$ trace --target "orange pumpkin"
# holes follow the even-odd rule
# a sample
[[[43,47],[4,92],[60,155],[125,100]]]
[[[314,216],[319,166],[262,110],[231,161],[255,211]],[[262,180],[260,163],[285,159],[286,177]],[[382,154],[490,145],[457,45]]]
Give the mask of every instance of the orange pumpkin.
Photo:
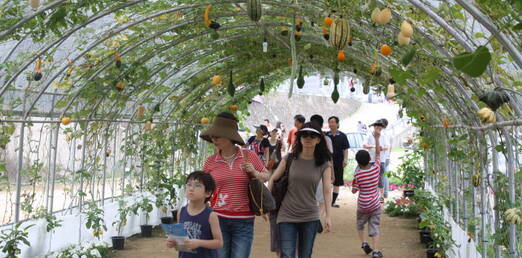
[[[204,117],[202,118],[201,119],[201,123],[204,124],[208,124],[209,122],[209,118]]]
[[[333,18],[329,17],[325,17],[323,21],[323,22],[326,27],[330,27],[331,26],[333,22]]]
[[[212,84],[215,85],[220,85],[222,82],[221,76],[219,75],[214,75],[212,78]]]
[[[385,44],[383,45],[382,45],[380,49],[380,53],[385,56],[389,56],[392,52],[392,48],[389,46]]]
[[[238,106],[236,105],[230,105],[229,108],[229,110],[233,111],[237,111],[238,110]]]
[[[445,120],[446,121],[443,121],[442,125],[447,128],[449,126],[449,122]]]
[[[344,50],[340,50],[339,52],[338,50],[337,60],[340,61],[345,61],[346,59],[346,58]]]
[[[61,120],[61,122],[63,125],[67,125],[71,122],[71,118],[67,117],[63,117]]]

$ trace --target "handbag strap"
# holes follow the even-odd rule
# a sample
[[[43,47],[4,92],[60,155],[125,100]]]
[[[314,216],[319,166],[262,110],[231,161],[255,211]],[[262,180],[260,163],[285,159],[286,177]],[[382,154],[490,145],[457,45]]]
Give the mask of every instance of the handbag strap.
[[[285,170],[283,175],[285,175],[289,176],[289,172],[292,162],[294,158],[292,154],[289,154],[287,158],[286,163]]]
[[[263,212],[263,187],[261,184],[261,192],[260,190],[261,196],[260,201],[260,205],[257,203],[255,197],[253,196],[253,192],[251,188],[252,186],[253,185],[249,183],[249,190],[251,197],[252,200],[255,206],[259,209],[261,214],[265,214]],[[240,149],[241,152],[243,157],[243,163],[246,163],[246,159],[248,155],[248,152],[244,152],[243,149]],[[255,177],[252,179],[251,180],[255,179]],[[246,155],[244,154],[247,153]]]

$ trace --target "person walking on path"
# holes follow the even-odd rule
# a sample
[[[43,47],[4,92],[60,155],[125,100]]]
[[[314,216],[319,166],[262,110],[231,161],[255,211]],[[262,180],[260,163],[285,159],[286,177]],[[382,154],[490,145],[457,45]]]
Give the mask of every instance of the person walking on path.
[[[316,192],[316,198],[319,204],[321,221],[324,221],[326,214],[325,204],[325,200],[323,192],[322,181],[321,181]],[[320,127],[318,128],[323,128],[323,125],[324,121],[323,117],[317,114],[311,116],[310,121],[311,122],[315,123]],[[330,137],[324,137],[324,138],[329,152],[331,156],[333,152],[333,146]],[[332,172],[331,178],[334,179],[333,170],[333,166],[331,161],[329,161],[329,165],[331,169],[331,174]],[[328,190],[330,197],[331,195],[332,189],[331,184],[334,181],[330,181],[329,186],[330,186]],[[322,223],[321,223],[318,230],[318,233],[322,233],[323,229]],[[324,131],[323,133],[321,129],[321,133],[325,136]]]
[[[379,249],[380,215],[382,214],[381,205],[379,200],[378,183],[380,176],[381,167],[380,156],[380,145],[381,127],[375,127],[373,134],[375,145],[376,158],[373,164],[370,163],[370,153],[366,150],[359,150],[356,154],[356,158],[359,168],[355,171],[352,190],[354,194],[358,192],[357,211],[356,223],[359,238],[361,242],[361,247],[366,254],[372,253],[372,258],[382,258],[383,254]],[[373,250],[369,245],[364,236],[364,224],[368,224],[368,234],[372,241]]]
[[[350,146],[347,137],[343,132],[339,131],[339,118],[335,116],[331,116],[328,120],[330,131],[325,134],[332,140],[333,150],[333,163],[334,175],[335,175],[332,201],[331,206],[337,208],[341,207],[335,203],[337,198],[339,194],[339,190],[340,186],[344,185],[344,168],[346,167],[348,160],[348,150]]]
[[[371,158],[370,163],[372,166],[375,161],[377,156],[376,152],[377,150],[374,134],[377,129],[380,133],[385,126],[383,120],[377,120],[373,124],[369,125],[374,128],[373,133],[371,130],[366,138],[365,142],[363,144],[363,148],[367,149],[369,153]],[[378,185],[380,194],[380,199],[381,203],[384,203],[384,183],[383,178],[384,174],[384,170],[383,166],[380,166],[380,173]],[[379,148],[379,160],[383,160],[383,152],[389,150],[390,146],[389,146],[388,142],[382,134],[380,134],[380,142],[383,143]]]
[[[208,174],[201,171],[195,171],[188,175],[185,184],[185,195],[188,200],[188,204],[178,211],[177,216],[177,221],[182,224],[188,235],[189,239],[185,241],[184,248],[192,250],[192,252],[179,251],[179,258],[218,258],[218,254],[217,250],[223,247],[223,241],[218,218],[216,214],[207,204],[215,188],[215,183],[212,177]],[[167,247],[172,248],[177,246],[177,242],[173,237],[167,240]]]
[[[383,146],[381,154],[381,164],[383,168],[383,174],[382,178],[383,190],[381,193],[384,198],[388,198],[389,183],[389,179],[388,178],[387,173],[389,170],[391,153],[392,143],[392,138],[388,129],[387,131],[388,121],[388,120],[382,117],[381,121],[382,121],[384,126],[382,131],[381,133],[383,141],[381,142],[381,146]]]
[[[265,165],[266,165],[269,159],[269,149],[270,145],[269,140],[265,137],[270,133],[265,125],[260,125],[254,128],[256,128],[256,135],[249,138],[245,147],[249,148],[249,149],[254,151]]]
[[[301,129],[303,126],[305,122],[305,117],[302,115],[297,115],[295,116],[294,117],[294,128],[291,129],[288,133],[287,145],[288,147],[288,152],[292,152],[293,151],[293,147],[296,142],[296,135],[297,131]]]
[[[216,188],[211,199],[211,207],[218,216],[223,238],[223,248],[218,251],[220,258],[244,258],[249,257],[253,239],[255,213],[250,210],[248,192],[248,183],[251,178],[257,178],[266,182],[270,176],[263,163],[252,150],[241,150],[240,146],[245,144],[238,132],[237,117],[227,112],[222,112],[215,118],[211,127],[202,133],[200,137],[214,145],[219,151],[206,159],[203,167],[203,171],[212,175],[216,183]]]
[[[277,216],[277,222],[279,231],[281,254],[281,258],[296,258],[296,249],[299,258],[308,258],[312,256],[313,246],[318,227],[320,223],[319,209],[315,195],[319,183],[322,178],[323,186],[323,193],[326,199],[325,201],[329,203],[330,199],[328,190],[329,186],[331,172],[328,162],[331,158],[327,149],[325,141],[319,127],[315,124],[311,122],[304,124],[303,128],[298,131],[296,144],[293,152],[285,156],[269,181],[268,185],[269,189],[272,189],[273,182],[278,180],[283,174],[286,169],[286,163],[288,159],[292,159],[289,169],[288,187]],[[325,231],[330,232],[332,225],[330,217],[330,207],[328,204],[326,208]]]

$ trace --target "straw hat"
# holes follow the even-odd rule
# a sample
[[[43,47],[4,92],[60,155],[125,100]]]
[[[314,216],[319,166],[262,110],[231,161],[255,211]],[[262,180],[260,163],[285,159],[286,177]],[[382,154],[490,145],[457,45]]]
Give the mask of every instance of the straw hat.
[[[239,136],[237,122],[231,119],[220,117],[216,117],[213,122],[212,126],[204,132],[200,134],[200,137],[205,140],[212,143],[211,136],[216,136],[226,138],[230,140],[239,145],[245,145],[244,141],[240,135]]]

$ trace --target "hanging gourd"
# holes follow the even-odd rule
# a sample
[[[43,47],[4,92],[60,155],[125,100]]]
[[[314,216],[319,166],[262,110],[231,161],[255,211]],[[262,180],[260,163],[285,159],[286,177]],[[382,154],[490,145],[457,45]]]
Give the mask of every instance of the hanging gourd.
[[[381,10],[379,14],[378,20],[377,20],[379,24],[384,25],[390,22],[390,21],[392,17],[391,9],[390,8],[386,8],[382,10]]]
[[[392,48],[389,46],[385,44],[383,45],[382,45],[380,49],[380,53],[385,56],[389,56],[392,52]]]
[[[263,94],[265,90],[265,85],[264,78],[261,78],[260,84],[259,87],[259,95],[263,95]]]
[[[350,27],[346,19],[338,18],[337,17],[332,24],[330,31],[330,37],[329,41],[332,47],[333,47],[339,51],[344,50],[348,42],[349,37],[350,33]]]
[[[370,68],[369,71],[370,74],[375,75],[377,71],[378,65],[374,63],[372,63]]]
[[[144,129],[146,131],[150,131],[152,128],[152,120],[147,120],[145,124]]]
[[[43,61],[41,57],[38,57],[38,59],[36,65],[35,70],[33,74],[33,79],[34,81],[38,81],[42,79],[43,76],[41,70],[41,66]]]
[[[35,10],[39,8],[40,4],[40,0],[30,0],[29,3],[30,1],[30,5],[33,10]]]
[[[339,93],[337,87],[337,83],[335,86],[334,84],[334,89],[331,95],[332,100],[334,103],[338,103],[337,102],[339,99]]]
[[[202,117],[200,121],[201,123],[202,124],[208,124],[210,122],[209,118],[205,117],[203,117],[203,119]]]
[[[71,60],[68,60],[68,69],[66,75],[67,79],[68,78],[72,75],[73,69],[73,64]]]
[[[212,10],[212,6],[209,6],[205,9],[204,14],[204,21],[205,23],[208,27],[216,30],[220,28],[220,24],[210,19],[210,11]]]
[[[395,97],[394,84],[389,84],[387,88],[387,92],[386,97],[387,99],[391,99],[391,98]]]
[[[402,32],[400,32],[397,37],[398,44],[401,45],[409,45],[411,38],[409,37],[407,37],[402,34]]]
[[[485,103],[491,110],[496,111],[499,107],[505,103],[509,102],[510,99],[507,93],[501,90],[503,89],[500,88],[496,88],[493,90],[491,90],[487,92],[479,97],[479,100]]]
[[[323,82],[323,85],[327,86],[328,84],[329,86],[329,81],[326,77]]]
[[[338,53],[337,58],[338,61],[345,61],[346,59],[346,58],[344,50],[340,50]]]
[[[235,93],[235,87],[233,83],[233,78],[232,71],[230,71],[230,78],[229,82],[228,87],[227,89],[230,96],[233,97]]]
[[[356,91],[355,87],[353,86],[351,86],[350,90],[352,93]]]
[[[234,111],[234,112],[238,110],[238,106],[236,105],[230,105],[229,108],[230,111]]]
[[[67,125],[71,122],[71,118],[69,117],[65,117],[61,118],[61,121],[60,121],[62,125]]]
[[[262,44],[263,52],[266,53],[267,53],[268,49],[268,43],[266,38],[265,37]]]
[[[372,12],[371,14],[371,18],[372,22],[377,23],[378,23],[379,18],[380,14],[380,9],[376,7]]]
[[[302,30],[302,25],[303,23],[301,19],[299,18],[297,18],[295,22],[296,23],[295,26],[295,30],[299,32]]]
[[[494,111],[487,107],[484,107],[478,111],[478,114],[481,119],[482,122],[485,123],[495,123],[496,121],[496,116],[494,112]]]
[[[416,49],[417,48],[413,47],[412,48],[401,60],[402,65],[406,66],[411,62],[414,57],[416,53]]]
[[[348,39],[348,46],[352,46],[353,36],[351,33]]]
[[[323,34],[323,38],[326,40],[329,40],[330,36],[329,38],[329,33],[327,29],[326,29],[324,26],[322,30]]]
[[[214,75],[212,78],[212,84],[216,86],[221,84],[222,82],[221,76],[219,75]]]
[[[301,40],[302,32],[300,31],[295,31],[294,33],[295,39],[296,41],[300,41]]]
[[[118,81],[115,86],[117,90],[121,91],[122,90],[126,87],[125,86],[124,82],[120,81]]]
[[[333,23],[334,19],[329,16],[327,18],[326,16],[323,20],[323,24],[327,27],[331,27],[332,23]]]
[[[339,71],[336,69],[335,68],[334,75],[334,79],[333,77],[334,84],[336,87],[339,83],[340,79],[339,75]]]
[[[301,66],[300,64],[299,72],[297,80],[297,85],[299,89],[302,89],[304,87],[305,81],[303,75],[302,69],[303,70],[302,64]]]
[[[140,105],[139,107],[138,105],[137,112],[137,118],[143,118],[145,113],[145,109],[144,105]]]
[[[121,59],[121,55],[117,54],[115,54],[115,61],[116,67],[120,69],[122,64]]]
[[[284,36],[288,36],[288,28],[286,27],[281,27],[281,35]]]
[[[401,34],[405,37],[411,38],[413,34],[413,29],[412,25],[408,22],[407,21],[403,21],[401,24],[400,31]]]
[[[370,91],[369,82],[367,79],[363,85],[363,92],[365,95],[369,94]]]
[[[260,20],[262,15],[262,9],[261,0],[248,0],[247,7],[247,12],[249,17],[252,21],[256,22]]]

